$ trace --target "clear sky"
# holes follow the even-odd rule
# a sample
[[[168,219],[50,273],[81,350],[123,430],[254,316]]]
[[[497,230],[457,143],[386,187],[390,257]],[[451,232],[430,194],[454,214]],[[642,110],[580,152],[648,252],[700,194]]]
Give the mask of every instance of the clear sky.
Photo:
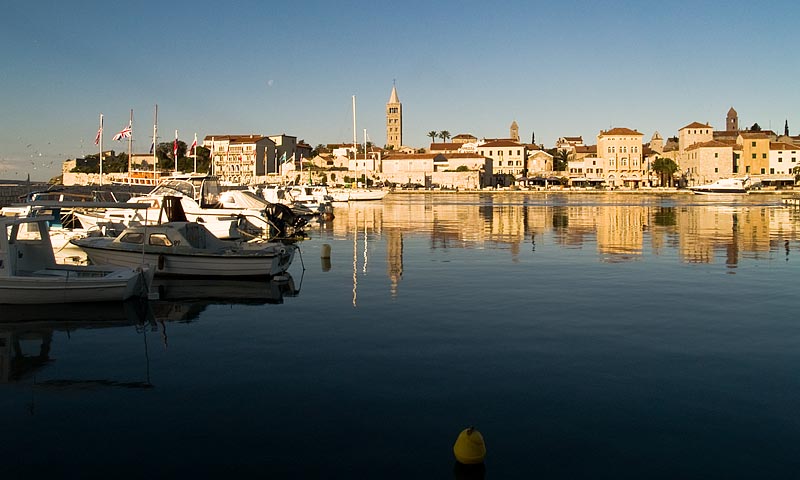
[[[176,128],[182,141],[217,134],[289,134],[312,145],[352,140],[351,97],[356,95],[359,142],[365,128],[374,144],[385,145],[385,106],[395,80],[404,113],[404,145],[427,147],[429,130],[470,133],[478,137],[507,137],[511,121],[519,123],[521,139],[551,146],[559,136],[582,135],[587,143],[595,143],[598,130],[619,126],[637,129],[648,139],[656,129],[665,137],[677,135],[677,129],[693,121],[708,122],[720,130],[731,105],[738,111],[741,127],[757,123],[780,132],[788,118],[791,134],[800,134],[800,64],[798,60],[800,3],[793,1],[660,2],[640,1],[439,1],[356,2],[348,1],[138,1],[118,3],[88,0],[77,2],[12,0],[4,5],[0,44],[0,178],[47,179],[60,173],[61,161],[97,151],[93,143],[100,112],[105,116],[104,148],[127,149],[110,138],[128,123],[130,109],[134,110],[134,151],[147,152],[151,141],[154,104],[159,104],[159,141],[171,141]]]

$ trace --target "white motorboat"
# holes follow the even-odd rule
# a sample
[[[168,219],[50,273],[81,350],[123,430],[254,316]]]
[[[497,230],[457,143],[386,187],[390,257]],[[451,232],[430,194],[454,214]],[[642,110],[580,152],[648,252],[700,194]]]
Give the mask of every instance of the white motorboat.
[[[268,203],[256,203],[249,199],[243,202],[228,195],[226,202],[221,198],[228,192],[222,192],[217,177],[203,174],[182,174],[166,178],[146,196],[130,198],[129,202],[145,202],[150,204],[150,208],[145,211],[133,211],[121,208],[90,211],[76,211],[75,214],[85,228],[106,225],[115,226],[120,229],[132,225],[161,223],[164,219],[162,212],[165,197],[171,196],[179,198],[185,220],[204,224],[216,237],[223,239],[255,238],[264,239],[283,237],[295,234],[279,227],[278,224],[298,226],[283,214],[280,222],[271,216],[271,210],[267,209]],[[184,220],[184,218],[171,218],[167,209],[167,220],[176,221]]]
[[[355,188],[351,189],[343,188],[345,189],[333,189],[329,190],[334,202],[365,201],[374,201],[381,200],[389,193],[388,190]]]
[[[92,263],[132,266],[144,263],[152,266],[157,276],[204,276],[237,277],[272,276],[285,272],[291,264],[297,247],[276,242],[256,243],[219,240],[204,225],[194,222],[169,222],[158,225],[140,225],[128,227],[118,237],[88,237],[71,241],[85,251]]]
[[[100,263],[94,266],[60,265],[56,263],[47,223],[54,217],[0,217],[0,304],[43,304],[88,302],[121,301],[147,292],[153,272],[137,263],[128,267],[106,266]]]
[[[696,194],[702,194],[706,195],[711,194],[747,194],[748,192],[749,177],[744,178],[726,178],[720,179],[712,183],[708,184],[688,187],[689,190]]]

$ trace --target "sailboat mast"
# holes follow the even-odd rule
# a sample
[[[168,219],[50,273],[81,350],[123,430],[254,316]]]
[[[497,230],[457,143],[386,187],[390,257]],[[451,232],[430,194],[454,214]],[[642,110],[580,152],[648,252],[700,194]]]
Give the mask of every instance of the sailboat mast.
[[[153,139],[153,185],[156,186],[157,166],[157,129],[158,107],[156,103],[155,107],[154,116]]]
[[[99,132],[100,130],[99,147],[99,185],[102,186],[103,184],[103,115],[101,112],[100,117],[100,125]]]
[[[353,139],[354,159],[358,158],[357,157],[357,140],[356,117],[356,97],[354,94],[352,97],[353,123]]]
[[[364,168],[364,188],[367,188],[367,129],[364,129],[364,161],[365,159]]]

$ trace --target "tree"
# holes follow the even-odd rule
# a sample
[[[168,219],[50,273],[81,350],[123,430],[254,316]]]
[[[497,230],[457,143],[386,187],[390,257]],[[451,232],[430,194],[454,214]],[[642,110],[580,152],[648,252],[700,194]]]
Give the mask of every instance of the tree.
[[[440,131],[438,135],[445,143],[451,136],[450,132],[446,130],[442,131]]]
[[[754,123],[750,128],[750,131],[754,132],[758,132],[762,131],[762,129],[758,123]]]
[[[436,138],[437,138],[438,134],[436,131],[429,131],[427,134],[427,136],[431,138],[431,142],[434,143]]]
[[[573,157],[571,152],[567,149],[561,149],[556,152],[554,156],[554,163],[553,167],[554,171],[566,171],[568,168],[568,163]]]
[[[651,168],[656,172],[659,177],[660,183],[663,186],[672,186],[672,178],[674,174],[678,169],[678,165],[671,159],[667,158],[657,157],[654,161]]]

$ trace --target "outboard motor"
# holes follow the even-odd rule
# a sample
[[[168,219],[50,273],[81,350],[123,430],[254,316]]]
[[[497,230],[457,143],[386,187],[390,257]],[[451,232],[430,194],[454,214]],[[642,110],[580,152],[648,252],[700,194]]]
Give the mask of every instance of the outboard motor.
[[[264,214],[269,220],[278,230],[278,236],[285,237],[298,232],[308,222],[304,218],[295,215],[289,207],[284,204],[273,203],[265,207]]]

